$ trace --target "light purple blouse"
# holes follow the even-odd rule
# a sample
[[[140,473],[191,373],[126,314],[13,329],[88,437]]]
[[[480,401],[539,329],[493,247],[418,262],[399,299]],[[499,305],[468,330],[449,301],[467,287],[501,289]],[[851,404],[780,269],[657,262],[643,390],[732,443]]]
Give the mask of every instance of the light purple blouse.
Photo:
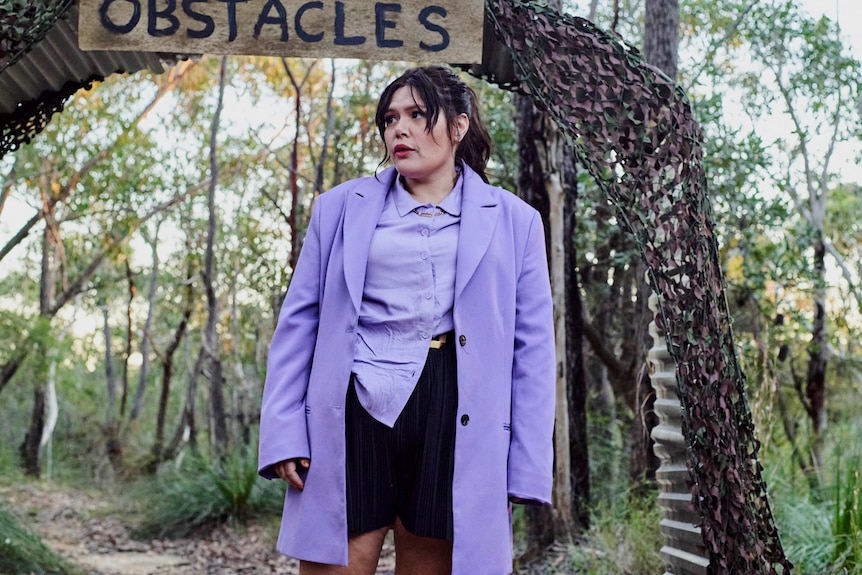
[[[459,234],[463,177],[459,176],[454,188],[439,205],[421,204],[410,195],[398,178],[388,192],[382,213],[370,245],[363,295],[357,328],[353,369],[358,400],[376,420],[392,427],[406,404],[420,376],[428,354],[430,337],[452,330],[457,243]]]

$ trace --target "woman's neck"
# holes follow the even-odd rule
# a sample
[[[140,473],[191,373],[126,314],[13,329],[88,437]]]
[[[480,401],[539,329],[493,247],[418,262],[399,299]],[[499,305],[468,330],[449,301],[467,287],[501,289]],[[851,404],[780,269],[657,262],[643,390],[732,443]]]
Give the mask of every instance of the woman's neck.
[[[436,205],[440,204],[443,200],[453,189],[457,180],[457,172],[453,169],[451,174],[428,180],[424,179],[420,180],[416,179],[403,178],[402,182],[404,186],[414,199],[423,204],[429,204]]]

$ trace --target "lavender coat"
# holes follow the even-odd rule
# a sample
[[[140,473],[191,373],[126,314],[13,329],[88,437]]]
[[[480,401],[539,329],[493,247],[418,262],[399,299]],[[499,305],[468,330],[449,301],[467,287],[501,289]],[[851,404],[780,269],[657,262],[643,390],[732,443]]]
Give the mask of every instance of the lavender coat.
[[[454,315],[458,381],[458,412],[453,489],[454,538],[452,575],[502,575],[512,572],[510,495],[548,504],[551,496],[555,366],[552,306],[542,224],[539,214],[512,193],[485,184],[476,173],[466,167],[457,258]],[[348,559],[345,494],[345,450],[344,409],[370,241],[383,208],[386,192],[396,172],[391,167],[377,176],[348,181],[321,195],[315,203],[306,239],[287,294],[271,344],[260,424],[259,473],[266,478],[276,478],[272,465],[287,458],[308,457],[311,461],[303,491],[288,489],[277,547],[285,555],[316,562],[345,565]]]

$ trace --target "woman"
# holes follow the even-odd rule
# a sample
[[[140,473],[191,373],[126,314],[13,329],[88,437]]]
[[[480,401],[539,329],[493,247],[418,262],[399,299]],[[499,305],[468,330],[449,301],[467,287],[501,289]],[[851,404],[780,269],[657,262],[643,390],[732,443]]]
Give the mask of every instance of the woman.
[[[385,534],[394,529],[398,575],[501,575],[512,572],[510,503],[550,503],[555,366],[551,299],[542,223],[538,213],[511,193],[488,185],[485,171],[491,141],[480,117],[475,94],[447,67],[412,68],[387,87],[379,101],[375,120],[393,166],[376,175],[343,183],[318,197],[271,345],[261,416],[259,473],[289,482],[277,549],[301,560],[300,574],[374,574]]]

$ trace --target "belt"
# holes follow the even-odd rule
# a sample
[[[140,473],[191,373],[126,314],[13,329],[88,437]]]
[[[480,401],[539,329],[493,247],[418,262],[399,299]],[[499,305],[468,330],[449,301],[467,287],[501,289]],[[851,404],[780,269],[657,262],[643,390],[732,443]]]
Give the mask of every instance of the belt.
[[[430,341],[430,345],[429,345],[431,349],[439,349],[443,347],[448,341],[449,332],[447,332],[433,337]]]

